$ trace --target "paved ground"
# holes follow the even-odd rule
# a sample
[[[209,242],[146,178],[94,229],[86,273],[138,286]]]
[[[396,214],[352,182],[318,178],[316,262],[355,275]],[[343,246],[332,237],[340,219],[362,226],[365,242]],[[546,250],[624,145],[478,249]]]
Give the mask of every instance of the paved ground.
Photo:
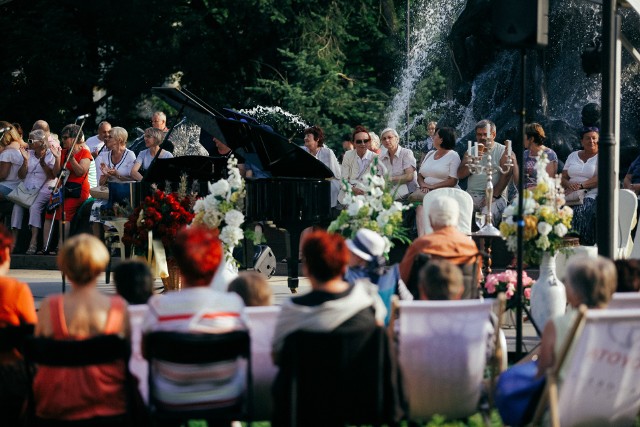
[[[62,279],[61,274],[55,270],[11,269],[9,275],[29,284],[35,299],[37,308],[41,301],[48,295],[61,292],[62,288]],[[287,280],[286,276],[274,276],[268,280],[273,290],[275,305],[281,305],[291,294],[287,284]],[[534,348],[539,341],[537,337],[534,329],[530,322],[525,322],[523,328],[523,350],[527,352]],[[504,328],[509,350],[511,352],[515,351],[515,341],[516,331],[514,326],[508,326]],[[98,288],[106,293],[115,293],[115,289],[112,282],[108,285],[105,281],[105,276],[103,273],[98,280]],[[307,292],[310,288],[308,279],[300,277],[299,293]],[[162,283],[160,279],[156,279],[156,292],[162,291]],[[69,289],[69,283],[67,282],[67,289]]]

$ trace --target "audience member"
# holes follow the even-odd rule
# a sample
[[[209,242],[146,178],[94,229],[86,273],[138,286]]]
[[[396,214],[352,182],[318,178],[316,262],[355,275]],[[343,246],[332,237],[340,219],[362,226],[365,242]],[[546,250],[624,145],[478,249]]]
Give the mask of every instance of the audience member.
[[[541,153],[545,153],[549,162],[545,170],[550,177],[556,177],[558,166],[558,158],[556,153],[552,149],[545,146],[544,144],[546,137],[544,130],[540,124],[536,123],[530,123],[525,126],[525,132],[526,136],[523,166],[525,170],[525,178],[524,187],[528,189],[537,186],[537,174],[536,165]]]
[[[566,200],[574,200],[573,211],[573,218],[571,226],[571,232],[579,236],[582,245],[594,245],[596,237],[596,200],[598,192],[598,151],[599,129],[594,127],[582,128],[580,135],[582,150],[572,152],[567,159],[562,174],[561,184],[564,188]],[[582,200],[581,204],[578,199]]]
[[[97,288],[97,279],[109,262],[109,254],[104,244],[89,234],[80,234],[67,240],[58,255],[58,267],[71,283],[71,289],[66,293],[46,297],[40,307],[35,335],[62,340],[79,340],[100,335],[116,334],[122,337],[129,337],[129,322],[125,302],[121,297],[104,295]],[[40,366],[35,376],[33,386],[36,416],[40,418],[79,422],[102,419],[115,425],[123,422],[127,407],[125,383],[126,379],[126,369],[121,362],[96,365],[80,369],[46,366]]]
[[[24,283],[7,276],[10,266],[11,258],[10,254],[13,243],[13,238],[9,232],[4,226],[0,224],[0,328],[10,326],[18,326],[37,323],[37,319],[33,296],[28,285]],[[0,351],[0,412],[2,416],[3,425],[12,426],[22,425],[19,421],[22,409],[28,393],[28,378],[26,370],[21,354],[13,349],[9,351]]]
[[[39,233],[42,228],[42,214],[51,194],[51,189],[60,170],[60,164],[61,150],[54,148],[48,149],[45,132],[41,130],[35,130],[30,133],[28,139],[30,147],[25,157],[27,167],[20,169],[18,175],[23,181],[24,187],[28,190],[39,190],[34,202],[29,208],[29,219],[28,223],[31,228],[31,237],[29,246],[26,252],[27,255],[34,255],[37,250]],[[23,216],[25,208],[14,203],[11,220],[11,225],[14,232],[14,237],[18,237],[18,231],[22,228]]]
[[[419,294],[421,300],[460,300],[464,292],[464,282],[462,272],[459,267],[448,261],[443,259],[441,260],[435,259],[426,264],[420,271],[418,283]]]
[[[0,199],[4,199],[9,193],[15,189],[22,180],[19,176],[20,173],[26,174],[28,154],[25,147],[22,147],[22,139],[14,126],[5,121],[0,121],[0,128],[9,128],[9,130],[3,133],[0,142],[2,149],[0,153]]]
[[[253,271],[244,271],[239,273],[238,277],[231,281],[228,287],[228,292],[234,292],[240,296],[247,307],[252,306],[269,306],[273,304],[273,293],[271,288],[264,276],[257,272]]]
[[[392,190],[395,200],[403,198],[414,191],[417,187],[415,174],[416,168],[416,162],[412,150],[399,146],[399,136],[396,130],[391,128],[386,128],[381,132],[382,142],[385,149],[379,156],[380,161],[387,171],[386,181],[394,186]]]
[[[377,155],[379,155],[381,151],[380,146],[380,138],[375,132],[371,131],[369,133],[371,138],[368,147],[368,149],[375,153]]]
[[[515,154],[511,156],[514,166],[506,174],[501,173],[500,168],[504,168],[507,158],[506,147],[502,144],[495,142],[496,132],[496,125],[489,120],[481,120],[475,125],[476,141],[479,147],[480,165],[488,167],[487,154],[491,155],[493,193],[492,210],[492,219],[495,226],[501,222],[502,213],[507,205],[507,187],[511,179],[517,180],[518,172]],[[471,161],[470,154],[466,151],[457,172],[458,179],[467,178],[467,191],[472,197],[474,201],[474,212],[481,212],[486,210],[487,203],[485,194],[487,183],[487,173],[471,174],[468,166]]]
[[[408,282],[414,260],[417,254],[422,253],[429,254],[439,258],[444,258],[456,264],[474,262],[479,252],[475,242],[468,236],[459,231],[456,226],[458,222],[459,208],[457,201],[447,196],[443,196],[436,199],[431,203],[428,214],[433,232],[419,237],[409,246],[399,266],[401,279],[406,283]]]
[[[618,259],[614,261],[617,272],[617,285],[616,292],[640,292],[640,259]]]
[[[342,138],[342,143],[341,143],[343,151],[340,154],[338,158],[339,163],[342,164],[344,157],[345,153],[349,151],[354,149],[354,146],[352,141],[351,140],[351,135],[347,134],[344,134]]]
[[[37,120],[33,125],[31,130],[43,130],[46,135],[48,144],[50,148],[54,148],[58,149],[62,148],[61,144],[56,135],[52,134],[50,130],[49,124],[44,120]]]
[[[158,159],[173,158],[173,154],[165,150],[160,147],[164,139],[165,134],[157,128],[151,127],[144,130],[144,138],[146,149],[141,151],[135,160],[135,161],[130,172],[130,177],[137,181],[141,181],[149,168],[154,158],[158,155]]]
[[[342,179],[347,181],[356,195],[360,195],[364,194],[364,190],[359,186],[364,175],[369,171],[373,161],[377,156],[374,152],[368,149],[371,139],[369,131],[364,126],[357,126],[354,131],[351,138],[356,148],[345,153],[341,167],[341,173]],[[341,204],[346,193],[342,188],[337,199]],[[379,174],[382,169],[378,169]]]
[[[170,292],[164,295],[154,295],[148,302],[149,308],[142,326],[143,333],[155,331],[171,331],[201,333],[224,333],[245,328],[242,299],[236,293],[219,292],[208,286],[222,261],[223,254],[221,242],[211,230],[197,227],[183,228],[177,235],[171,249],[180,270],[183,289],[179,292]],[[154,367],[157,373],[154,377],[157,397],[163,404],[187,406],[196,405],[201,408],[219,405],[223,402],[230,405],[240,396],[244,388],[244,374],[235,360],[217,363],[215,367],[211,365],[180,367],[160,362]],[[143,354],[145,340],[143,336]]]
[[[437,128],[437,123],[434,121],[429,121],[426,128],[427,137],[423,144],[421,148],[421,155],[418,164],[421,165],[425,157],[428,152],[434,150],[435,148],[433,144],[433,137]]]
[[[331,179],[331,207],[335,207],[337,203],[337,199],[341,184],[341,169],[333,150],[324,145],[325,137],[324,132],[321,127],[315,125],[304,129],[304,147],[303,149],[319,160],[333,172],[335,179]]]
[[[88,170],[93,159],[89,151],[84,144],[84,135],[79,126],[74,124],[69,124],[64,127],[61,132],[61,137],[63,146],[61,158],[65,159],[63,162],[69,157],[68,163],[62,166],[70,172],[65,187],[66,191],[62,189],[59,191],[64,191],[64,204],[59,206],[53,213],[49,212],[45,215],[44,232],[44,239],[47,240],[50,232],[53,220],[57,220],[61,219],[62,209],[64,205],[65,220],[68,224],[73,218],[80,207],[89,196]],[[52,254],[56,254],[57,249],[51,250],[51,246],[45,248],[47,253]],[[64,239],[69,236],[69,227],[67,226],[64,230]],[[60,234],[57,247],[60,247],[63,238]],[[73,152],[71,156],[68,156],[68,151],[73,147]],[[77,136],[77,142],[74,147],[73,144]]]
[[[374,285],[367,280],[359,279],[352,286],[343,280],[349,258],[349,250],[343,237],[320,230],[307,235],[302,246],[304,275],[309,278],[312,290],[307,294],[292,298],[284,304],[275,328],[273,344],[274,359],[277,363],[279,353],[287,336],[298,330],[325,332],[361,328],[365,331],[383,324],[386,311]]]
[[[101,121],[98,126],[98,133],[95,135],[88,138],[85,143],[87,147],[90,151],[93,157],[96,158],[105,145],[106,138],[111,130],[112,127],[110,123],[106,121]]]
[[[157,111],[153,113],[151,121],[153,127],[158,129],[165,133],[169,130],[166,125],[167,121],[167,118],[164,112],[161,111]]]

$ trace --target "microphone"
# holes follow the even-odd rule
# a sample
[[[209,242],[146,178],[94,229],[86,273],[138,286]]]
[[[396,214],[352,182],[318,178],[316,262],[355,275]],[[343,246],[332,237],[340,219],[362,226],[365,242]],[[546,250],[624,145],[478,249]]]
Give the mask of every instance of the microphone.
[[[79,120],[85,119],[91,116],[89,115],[91,114],[83,114],[85,115],[81,115],[76,118],[76,121]]]
[[[179,126],[183,124],[187,121],[187,117],[185,115],[178,123],[174,125],[174,128]]]
[[[138,127],[136,127],[135,130],[139,135],[143,135],[144,134],[144,130],[142,128]]]
[[[6,128],[1,128],[0,131],[0,133],[3,133],[8,131],[12,128],[10,127],[4,127]]]

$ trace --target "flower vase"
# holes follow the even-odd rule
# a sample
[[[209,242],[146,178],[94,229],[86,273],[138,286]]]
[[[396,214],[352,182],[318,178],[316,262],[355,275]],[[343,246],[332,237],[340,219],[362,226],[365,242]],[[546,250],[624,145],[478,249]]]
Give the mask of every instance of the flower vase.
[[[548,320],[554,317],[565,313],[566,307],[566,296],[564,284],[557,278],[556,271],[556,254],[544,253],[539,269],[539,276],[537,281],[532,285],[530,303],[531,301],[531,314],[533,319],[540,331],[543,330]]]
[[[228,286],[231,281],[235,279],[238,275],[238,269],[237,265],[233,262],[233,258],[231,255],[233,251],[233,247],[223,258],[215,274],[210,286],[214,289],[219,291],[226,292]]]
[[[175,259],[171,258],[167,258],[167,264],[168,276],[163,278],[162,279],[163,284],[165,292],[172,291],[181,290],[181,285],[180,270]]]

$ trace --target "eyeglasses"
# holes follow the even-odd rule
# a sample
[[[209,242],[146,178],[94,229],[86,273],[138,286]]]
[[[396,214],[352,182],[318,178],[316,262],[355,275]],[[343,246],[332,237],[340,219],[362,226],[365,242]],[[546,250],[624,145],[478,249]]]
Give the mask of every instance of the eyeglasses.
[[[37,142],[43,142],[43,140],[33,139],[28,139],[28,144],[33,144]]]
[[[354,143],[359,145],[362,144],[366,144],[370,142],[370,139],[366,139],[362,140],[357,140],[353,141],[356,142]]]

